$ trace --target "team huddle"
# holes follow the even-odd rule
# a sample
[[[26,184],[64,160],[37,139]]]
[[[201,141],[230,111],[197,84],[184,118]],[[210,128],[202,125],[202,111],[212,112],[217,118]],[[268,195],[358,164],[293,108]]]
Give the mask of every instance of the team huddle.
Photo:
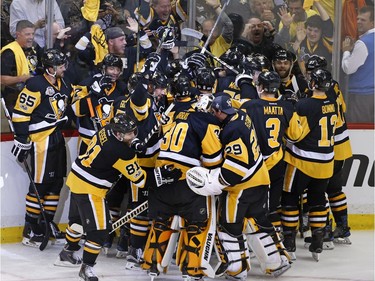
[[[127,63],[136,62],[138,71],[125,74],[123,57],[111,52],[104,55],[96,73],[75,85],[65,82],[64,73],[67,68],[67,56],[58,49],[49,49],[44,52],[42,59],[44,73],[29,79],[19,94],[12,113],[15,141],[12,152],[22,164],[30,154],[33,179],[26,197],[26,221],[23,237],[24,245],[39,247],[52,235],[55,239],[65,238],[66,242],[54,264],[58,266],[78,266],[81,280],[90,281],[99,280],[93,269],[100,251],[107,253],[117,232],[119,237],[116,257],[126,259],[126,269],[147,271],[152,280],[167,269],[174,258],[184,280],[200,280],[224,276],[230,280],[247,280],[251,253],[255,255],[264,274],[277,277],[291,268],[296,256],[296,238],[298,231],[305,235],[309,229],[312,237],[305,237],[305,243],[317,262],[323,250],[333,248],[333,242],[350,244],[346,197],[342,190],[341,174],[344,161],[352,156],[345,118],[346,106],[338,84],[327,69],[327,59],[312,55],[305,63],[304,76],[296,70],[296,58],[294,54],[276,44],[272,45],[272,58],[257,53],[245,54],[243,44],[233,44],[219,59],[206,50],[207,45],[186,54],[183,59],[174,58],[171,51],[177,43],[174,28],[162,26],[157,31],[158,46],[153,50],[145,32],[140,35],[143,40],[140,54],[133,49],[126,52]],[[73,159],[66,181],[70,191],[69,223],[64,234],[53,222],[67,170],[65,141],[61,130],[68,119],[73,121],[79,132],[78,158]],[[114,27],[106,30],[108,44],[125,35]],[[126,213],[132,215],[113,231],[113,225]],[[82,237],[84,241],[83,256],[77,255]],[[126,211],[121,208],[126,192],[128,199]],[[219,262],[213,266],[211,256],[214,252]],[[333,232],[329,209],[337,226]],[[135,56],[144,55],[140,68]],[[46,221],[39,222],[43,212]],[[44,210],[38,203],[41,197]],[[44,230],[50,226],[53,233]]]

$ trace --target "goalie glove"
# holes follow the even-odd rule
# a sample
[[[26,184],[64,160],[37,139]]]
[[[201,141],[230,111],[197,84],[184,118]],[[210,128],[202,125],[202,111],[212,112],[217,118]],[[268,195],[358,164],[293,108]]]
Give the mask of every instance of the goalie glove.
[[[172,184],[178,181],[182,174],[181,170],[178,168],[174,168],[173,166],[167,165],[163,165],[165,166],[159,167],[154,169],[154,173],[157,187],[168,184]]]
[[[11,151],[11,152],[21,164],[22,163],[25,161],[30,150],[32,145],[32,143],[23,142],[19,141],[16,139],[14,139],[14,145]]]
[[[221,194],[223,189],[229,185],[222,177],[220,171],[222,170],[219,168],[211,170],[201,167],[195,167],[188,170],[186,174],[186,180],[189,187],[192,191],[199,195],[206,196],[217,195]]]
[[[252,76],[246,73],[240,73],[242,74],[238,74],[235,79],[235,85],[239,88],[241,88],[242,85],[246,83],[248,84],[252,84],[253,78]]]

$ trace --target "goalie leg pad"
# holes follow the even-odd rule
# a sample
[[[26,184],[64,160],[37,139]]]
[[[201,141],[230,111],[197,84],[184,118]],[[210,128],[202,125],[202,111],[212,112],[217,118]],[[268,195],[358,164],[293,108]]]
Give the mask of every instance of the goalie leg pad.
[[[246,235],[242,234],[238,236],[234,236],[224,231],[224,228],[217,231],[218,238],[216,247],[219,251],[222,249],[219,253],[222,258],[222,262],[225,261],[217,271],[217,274],[220,275],[224,274],[234,277],[242,277],[247,275],[247,273],[250,269],[250,256],[249,252],[247,248]]]
[[[188,225],[184,231],[183,231],[180,239],[183,239],[183,244],[179,259],[180,270],[182,271],[183,275],[188,275],[193,278],[197,278],[207,276],[206,272],[206,267],[202,266],[202,259],[209,260],[211,254],[211,250],[207,251],[205,249],[212,249],[214,241],[214,234],[210,233],[208,228],[207,222],[202,222]]]
[[[144,257],[143,255],[144,262],[141,266],[143,269],[148,270],[152,267],[154,268],[157,267],[159,271],[163,271],[161,264],[171,236],[175,231],[169,227],[170,221],[155,221],[153,224],[148,237],[144,251]]]
[[[290,268],[289,260],[290,260],[289,256],[285,251],[285,255],[281,255],[280,252],[282,249],[286,250],[277,237],[271,237],[271,235],[265,232],[260,228],[256,225],[254,225],[255,221],[252,219],[247,219],[247,228],[246,230],[248,241],[260,264],[262,272],[267,275],[277,276],[284,272]],[[277,235],[274,231],[272,234]]]

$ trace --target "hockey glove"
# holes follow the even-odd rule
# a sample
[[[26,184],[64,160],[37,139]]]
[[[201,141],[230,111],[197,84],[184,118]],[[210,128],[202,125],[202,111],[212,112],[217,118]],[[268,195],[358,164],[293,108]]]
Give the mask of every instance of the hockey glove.
[[[239,88],[241,88],[242,85],[246,83],[248,84],[252,84],[253,78],[251,75],[244,73],[240,73],[242,74],[238,74],[235,79],[235,85]]]
[[[111,89],[113,85],[112,78],[112,77],[108,75],[104,75],[104,77],[103,75],[99,82],[99,85],[101,89],[107,89],[107,90]]]
[[[158,187],[168,184],[172,184],[178,181],[178,179],[182,176],[182,172],[179,168],[175,168],[172,166],[164,165],[166,166],[159,167],[154,169],[154,173],[157,186]]]
[[[159,122],[161,125],[165,125],[169,123],[170,119],[170,117],[163,112],[159,121]]]
[[[183,69],[187,69],[190,68],[194,70],[195,69],[202,67],[204,67],[206,63],[206,56],[203,54],[197,53],[193,53],[192,55],[185,59],[185,60],[182,64]]]
[[[131,146],[136,152],[140,153],[144,152],[146,149],[146,144],[138,139],[139,138],[136,138],[131,142]]]
[[[14,139],[14,145],[11,151],[12,153],[20,163],[23,163],[25,161],[30,150],[32,145],[32,143],[23,142],[19,141],[16,139]]]
[[[161,60],[161,56],[155,52],[153,52],[149,54],[146,60],[141,72],[145,73],[149,73],[149,72],[153,73],[156,69],[158,65]]]

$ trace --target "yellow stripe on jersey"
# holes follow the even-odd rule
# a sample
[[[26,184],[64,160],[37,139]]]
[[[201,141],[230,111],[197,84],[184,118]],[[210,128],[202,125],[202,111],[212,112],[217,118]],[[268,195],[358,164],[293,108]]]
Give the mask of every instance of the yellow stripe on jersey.
[[[99,197],[104,198],[105,197],[108,190],[109,189],[106,189],[98,188],[83,180],[82,180],[76,176],[73,172],[70,172],[67,178],[66,184],[73,193],[80,194],[88,194],[95,195]]]
[[[334,145],[334,159],[337,160],[344,160],[349,158],[352,157],[352,152],[351,145],[349,139],[348,140],[342,143]]]
[[[140,106],[135,105],[130,98],[130,107],[132,110],[137,121],[142,121],[148,118],[149,114],[149,107],[150,109],[152,105],[150,99],[147,99],[146,103],[144,105]]]
[[[47,136],[43,141],[39,141],[34,143],[35,153],[34,151],[35,161],[34,165],[35,167],[34,179],[35,183],[42,183],[46,167],[45,167],[47,155],[47,150],[49,146],[48,144],[49,142],[49,137]]]
[[[231,223],[235,223],[238,209],[239,198],[240,198],[243,192],[243,190],[238,190],[232,191],[232,188],[231,190],[226,196],[226,204],[227,208],[226,213],[226,222]]]

